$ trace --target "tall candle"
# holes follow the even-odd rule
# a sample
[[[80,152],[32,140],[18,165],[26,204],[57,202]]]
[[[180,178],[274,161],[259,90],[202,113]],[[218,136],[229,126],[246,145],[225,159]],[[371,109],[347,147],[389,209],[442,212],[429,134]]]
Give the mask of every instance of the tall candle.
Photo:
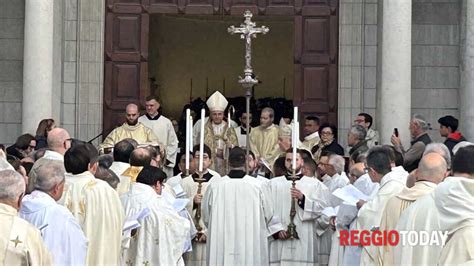
[[[189,149],[188,148],[187,152],[192,152],[192,151],[194,147],[194,143],[193,145],[194,140],[193,129],[193,118],[190,114],[189,123],[190,132],[189,134],[190,138],[189,139],[189,144],[190,142]]]
[[[200,137],[199,162],[199,171],[201,172],[203,171],[203,167],[204,141],[204,136],[205,116],[205,108],[201,109],[201,123]]]
[[[188,170],[189,170],[190,157],[189,156],[190,139],[191,137],[189,124],[190,116],[190,109],[186,109],[186,130],[185,137],[186,135],[185,152],[185,169]]]
[[[227,124],[228,122],[227,127],[230,128],[231,118],[230,112],[230,108],[229,108],[227,116]]]
[[[295,105],[294,110],[293,124],[292,131],[292,169],[295,170],[296,170],[296,154],[298,141],[297,133],[298,135],[298,128],[297,130],[298,124],[298,107],[296,106]]]

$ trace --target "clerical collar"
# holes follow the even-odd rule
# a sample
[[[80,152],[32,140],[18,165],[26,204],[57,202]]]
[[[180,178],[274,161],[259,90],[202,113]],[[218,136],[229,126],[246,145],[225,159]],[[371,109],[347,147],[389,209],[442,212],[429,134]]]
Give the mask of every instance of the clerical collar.
[[[289,180],[291,180],[292,174],[291,172],[287,172],[285,175],[285,177]],[[296,172],[296,176],[299,178],[297,179],[301,179],[303,176],[303,174],[300,170],[297,174]]]
[[[241,170],[230,170],[228,176],[231,178],[242,178],[246,175],[245,171]]]
[[[241,127],[241,135],[246,135],[247,133],[247,132],[246,128],[245,128],[241,126],[240,129]],[[250,129],[248,130],[249,134],[251,130],[251,126]]]
[[[210,173],[208,172],[204,174],[203,177],[205,180],[205,182],[207,182],[214,176]],[[199,175],[197,173],[193,173],[195,174],[192,174],[193,180],[195,180],[199,178]]]
[[[151,120],[158,120],[160,118],[161,114],[159,113],[154,117],[151,116],[147,113],[145,114],[148,119]]]

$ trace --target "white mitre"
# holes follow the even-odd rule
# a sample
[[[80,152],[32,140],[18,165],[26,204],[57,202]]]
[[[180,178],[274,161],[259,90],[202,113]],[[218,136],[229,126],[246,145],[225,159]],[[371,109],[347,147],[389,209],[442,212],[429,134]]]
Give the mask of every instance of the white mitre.
[[[278,134],[279,137],[291,137],[292,135],[292,130],[291,126],[283,122],[284,123],[280,123]]]
[[[210,111],[220,111],[224,112],[228,104],[228,102],[224,96],[218,91],[214,92],[209,98],[206,103]]]

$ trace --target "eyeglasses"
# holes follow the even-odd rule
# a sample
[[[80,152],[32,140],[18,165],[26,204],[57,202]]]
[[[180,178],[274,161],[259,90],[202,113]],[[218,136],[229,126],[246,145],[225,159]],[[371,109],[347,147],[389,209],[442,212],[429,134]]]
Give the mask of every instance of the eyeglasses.
[[[334,133],[327,131],[323,131],[322,130],[321,135],[331,135]]]

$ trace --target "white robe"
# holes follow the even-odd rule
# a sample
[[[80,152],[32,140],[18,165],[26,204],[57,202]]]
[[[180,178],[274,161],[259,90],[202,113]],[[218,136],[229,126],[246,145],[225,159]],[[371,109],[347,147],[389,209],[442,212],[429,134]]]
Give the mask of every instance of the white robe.
[[[332,177],[327,175],[323,176],[323,184],[329,189],[331,193],[335,191],[337,188],[341,188],[349,184],[349,180],[345,173],[344,172],[340,174],[337,173],[333,176]]]
[[[322,210],[329,205],[326,200],[329,194],[327,187],[315,178],[303,176],[300,180],[296,181],[296,187],[305,195],[304,210],[296,203],[296,214],[294,218],[294,222],[299,239],[276,240],[270,239],[270,264],[275,265],[311,265],[319,263],[319,237],[316,236],[315,227],[316,219],[321,216]],[[276,177],[270,180],[272,196],[275,206],[274,211],[274,215],[279,217],[283,230],[286,230],[290,221],[290,213],[292,201],[290,190],[292,186],[292,181],[288,181],[283,175],[282,177]]]
[[[264,206],[269,206],[270,209],[269,212],[272,213],[272,217],[270,221],[268,221],[268,237],[282,230],[287,230],[282,225],[278,216],[274,215],[274,204],[272,195],[271,190],[271,184],[270,180],[264,177],[260,176],[255,177],[247,175],[241,178],[246,181],[254,184],[259,187],[262,191],[264,198],[265,203]]]
[[[0,265],[52,265],[53,261],[53,257],[42,240],[40,231],[28,222],[18,216],[17,210],[11,206],[0,202]]]
[[[129,168],[130,168],[130,164],[129,163],[119,162],[115,162],[115,160],[109,169],[115,173],[119,178],[120,181],[117,186],[116,191],[117,191],[119,196],[127,192],[130,186],[131,180],[132,179],[128,176],[121,175]]]
[[[167,118],[162,115],[156,120],[150,120],[145,114],[139,117],[138,121],[142,123],[153,131],[153,133],[157,136],[160,143],[166,147],[166,160],[169,161],[163,168],[163,169],[169,178],[173,175],[173,169],[175,165],[178,147],[178,139],[175,132],[171,121]]]
[[[245,129],[241,126],[235,128],[235,132],[238,140],[238,146],[243,148],[247,148],[246,143],[247,134],[242,134],[242,131],[246,132],[245,131]]]
[[[397,194],[405,187],[405,183],[401,179],[396,173],[390,172],[383,176],[380,182],[380,186],[375,197],[370,200],[361,207],[358,213],[355,226],[355,230],[371,230],[380,226],[384,209],[388,200],[393,196]],[[375,257],[376,251],[375,246],[364,246],[362,250],[360,263],[364,265],[371,265],[375,263]]]
[[[461,177],[451,177],[448,182],[444,184],[434,191],[435,204],[439,212],[439,216],[441,231],[448,231],[449,235],[448,241],[441,251],[441,255],[438,264],[442,265],[467,263],[468,262],[474,260],[474,246],[473,242],[474,236],[474,180]]]
[[[204,222],[208,226],[207,257],[207,261],[208,265],[268,265],[268,253],[267,230],[269,221],[272,219],[271,206],[266,206],[266,202],[264,194],[261,188],[254,183],[240,178],[231,178],[224,176],[214,183],[210,185],[204,197],[202,207],[202,211]]]
[[[396,230],[411,231],[425,231],[429,233],[436,231],[443,231],[448,230],[451,234],[462,224],[457,221],[468,220],[472,215],[472,201],[469,201],[469,197],[466,193],[470,182],[472,187],[472,180],[467,180],[461,177],[447,177],[433,192],[418,199],[402,213],[396,227]],[[405,246],[399,245],[394,248],[394,258],[395,264],[425,264],[437,264],[441,251],[443,247],[439,245],[427,246]],[[448,215],[446,214],[449,209],[454,210]],[[439,211],[443,208],[447,209],[443,211]],[[470,213],[471,216],[465,215]],[[458,215],[461,215],[460,220]],[[460,213],[457,215],[453,213]]]
[[[120,262],[120,257],[122,237],[122,230],[124,219],[124,212],[117,192],[104,181],[95,178],[90,172],[87,171],[81,174],[75,175],[66,174],[66,181],[63,196],[59,202],[68,208],[77,220],[89,242],[86,265],[118,265]]]
[[[388,200],[382,217],[380,228],[381,232],[386,231],[394,230],[400,218],[401,213],[418,199],[432,192],[436,188],[437,184],[427,181],[417,181],[414,186],[410,188],[406,187],[399,193]],[[376,248],[377,252],[375,260],[387,265],[392,265],[394,261],[393,258],[393,247],[389,245],[385,246],[380,246]]]
[[[339,245],[339,230],[351,230],[355,226],[354,222],[358,214],[358,210],[356,206],[349,205],[342,203],[344,204],[339,205],[339,209],[336,218],[336,227],[337,231],[333,234],[330,261],[330,265],[358,265],[359,257],[361,249],[358,247],[348,246],[346,247]],[[356,188],[369,197],[375,194],[378,189],[379,185],[378,183],[373,183],[368,174],[364,174],[357,179],[353,184]]]
[[[198,183],[194,181],[193,177],[190,175],[186,177],[181,179],[181,185],[189,200],[188,204],[186,206],[187,210],[191,215],[194,222],[197,227],[201,227],[201,232],[207,236],[207,228],[203,221],[202,210],[203,205],[201,201],[201,218],[196,222],[195,216],[197,211],[194,207],[194,197],[198,191]],[[186,254],[184,263],[197,266],[202,265],[206,265],[206,255],[207,251],[206,247],[206,243],[192,241],[192,252]],[[207,182],[203,182],[201,185],[201,195],[205,194],[208,187],[211,183],[215,182],[222,177],[216,172],[208,169],[209,173],[214,176]],[[172,181],[173,185],[177,179],[173,179]],[[199,226],[196,224],[198,222]]]
[[[315,132],[307,136],[305,136],[304,140],[301,144],[305,146],[305,148],[311,152],[312,148],[320,142],[320,137],[318,131]]]
[[[23,198],[19,214],[23,218],[32,224],[41,231],[42,237],[46,245],[52,254],[55,265],[85,265],[87,252],[87,240],[81,228],[74,217],[68,209],[60,205],[49,195],[40,191],[36,190]]]
[[[131,236],[130,245],[123,253],[123,262],[128,265],[183,265],[182,256],[186,241],[189,237],[190,225],[189,221],[182,217],[173,209],[168,204],[163,197],[157,194],[152,187],[139,183],[133,183],[128,193],[121,196],[122,203],[127,217],[137,214],[145,208],[149,209],[150,215],[138,221],[141,226],[137,229],[136,234]]]
[[[64,161],[64,156],[61,154],[55,151],[50,150],[46,150],[42,158],[47,159],[60,161]]]

